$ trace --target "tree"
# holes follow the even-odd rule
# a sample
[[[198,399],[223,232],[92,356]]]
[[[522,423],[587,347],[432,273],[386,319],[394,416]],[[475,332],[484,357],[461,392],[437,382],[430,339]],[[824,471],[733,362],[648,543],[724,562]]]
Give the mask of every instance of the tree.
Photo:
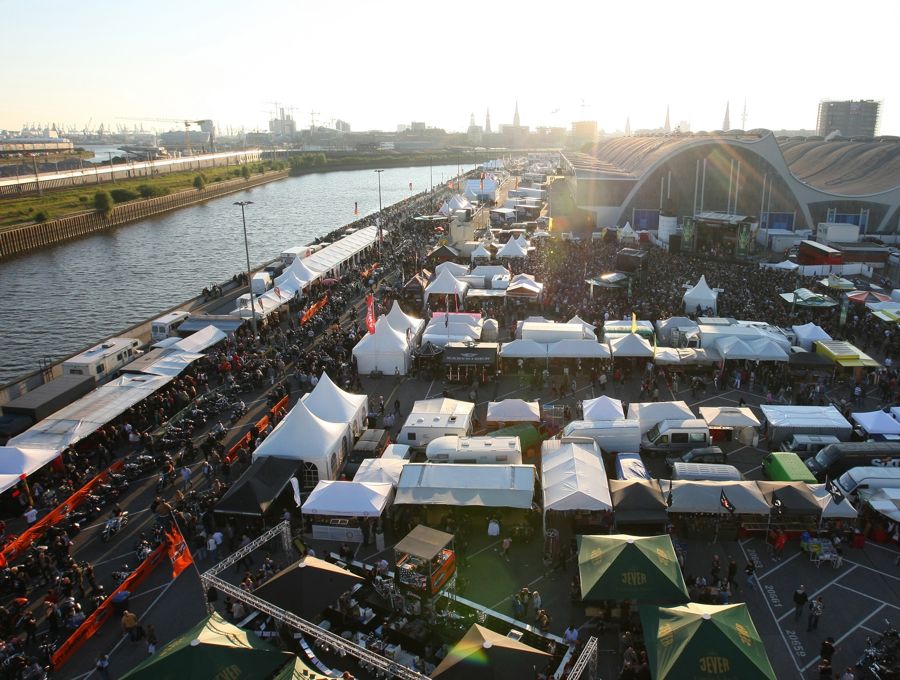
[[[241,175],[245,180],[250,178],[251,174],[251,173],[250,169],[248,165],[244,164],[241,168]]]
[[[204,189],[205,185],[205,179],[199,174],[195,176],[193,182],[193,186],[198,190]]]
[[[113,204],[112,196],[106,191],[97,191],[94,196],[94,209],[107,215],[112,210]]]

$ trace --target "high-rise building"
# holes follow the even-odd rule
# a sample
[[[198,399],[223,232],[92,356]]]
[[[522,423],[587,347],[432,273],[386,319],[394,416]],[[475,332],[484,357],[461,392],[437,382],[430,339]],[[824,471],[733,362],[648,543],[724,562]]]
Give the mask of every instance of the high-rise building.
[[[824,100],[819,103],[817,121],[817,134],[826,138],[829,134],[838,133],[844,137],[872,137],[877,134],[880,110],[880,102],[873,100],[848,100],[842,101]]]

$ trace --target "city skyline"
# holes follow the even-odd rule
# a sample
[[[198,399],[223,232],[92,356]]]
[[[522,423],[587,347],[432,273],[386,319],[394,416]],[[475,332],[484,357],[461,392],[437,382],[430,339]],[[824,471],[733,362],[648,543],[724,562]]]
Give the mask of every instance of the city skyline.
[[[747,128],[815,130],[818,102],[824,99],[873,99],[882,101],[880,134],[900,134],[900,109],[889,95],[892,26],[900,14],[898,7],[861,3],[880,19],[867,26],[866,50],[853,52],[821,45],[812,68],[802,36],[829,35],[832,17],[844,6],[820,2],[813,8],[765,3],[752,13],[726,17],[719,3],[690,4],[690,12],[673,12],[670,5],[652,2],[638,19],[626,4],[592,6],[563,2],[529,37],[528,2],[514,14],[499,6],[478,7],[478,23],[515,35],[520,42],[491,41],[491,31],[452,29],[452,13],[427,11],[408,1],[376,5],[348,1],[342,24],[327,7],[297,7],[272,0],[258,2],[249,16],[235,0],[184,5],[164,0],[148,8],[101,1],[82,2],[75,14],[58,13],[50,22],[36,7],[24,4],[5,7],[7,26],[19,26],[0,47],[0,57],[17,67],[0,72],[0,87],[7,96],[0,113],[0,128],[17,129],[28,122],[56,123],[62,127],[137,125],[168,127],[149,119],[213,119],[220,128],[266,129],[275,100],[293,106],[298,127],[309,127],[313,110],[319,123],[342,118],[356,130],[390,130],[414,120],[451,131],[464,131],[473,109],[479,123],[490,109],[494,128],[511,124],[517,101],[522,125],[570,128],[574,120],[595,120],[606,133],[624,130],[628,119],[632,130],[663,128],[668,106],[672,127],[687,120],[694,131],[720,129],[726,105],[730,103],[732,127],[740,127],[742,107],[747,101]],[[783,42],[778,49],[747,51],[748,36]],[[165,16],[175,19],[159,30],[149,28]],[[23,28],[40,25],[40,40]],[[740,40],[726,27],[741,23]]]

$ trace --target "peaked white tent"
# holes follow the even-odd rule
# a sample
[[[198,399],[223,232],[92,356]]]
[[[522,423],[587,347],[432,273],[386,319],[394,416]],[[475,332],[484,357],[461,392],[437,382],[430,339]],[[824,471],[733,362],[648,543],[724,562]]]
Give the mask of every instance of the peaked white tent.
[[[619,241],[630,241],[636,239],[636,235],[634,230],[630,224],[627,220],[623,228],[617,230],[617,237]]]
[[[438,273],[433,281],[427,285],[424,292],[424,296],[426,305],[429,295],[454,295],[458,296],[458,301],[462,301],[468,288],[468,284],[455,278],[449,270],[445,269]]]
[[[761,338],[747,342],[747,346],[756,353],[756,359],[760,361],[774,361],[787,362],[789,359],[788,354],[779,346],[774,342],[765,338]]]
[[[835,503],[834,499],[828,491],[825,484],[809,484],[809,490],[817,499],[822,508],[822,519],[834,519],[841,518],[852,519],[858,516],[857,511],[845,497],[840,503]]]
[[[614,357],[653,357],[654,351],[648,340],[637,334],[630,333],[625,335],[612,338],[609,342],[611,353]]]
[[[481,258],[482,259],[491,259],[491,253],[486,247],[484,243],[479,243],[473,250],[471,254],[471,259],[473,260]]]
[[[505,266],[495,264],[493,265],[479,265],[473,268],[469,276],[481,277],[491,279],[498,276],[508,278],[511,276],[511,272]]]
[[[789,260],[786,260],[781,262],[772,264],[770,263],[763,263],[761,266],[768,268],[791,271],[798,269],[800,265],[796,263]]]
[[[583,420],[594,421],[625,419],[625,414],[623,405],[621,400],[611,398],[605,395],[592,399],[582,401]]]
[[[321,273],[311,269],[305,264],[301,258],[295,258],[279,277],[274,280],[274,286],[279,288],[283,293],[285,292],[292,296],[299,290],[301,290],[320,277]]]
[[[869,412],[857,412],[852,414],[851,418],[865,430],[869,435],[882,434],[900,434],[900,423],[890,415],[881,410]]]
[[[487,412],[486,420],[490,422],[540,422],[541,418],[540,410],[540,406],[538,402],[528,402],[521,399],[506,399],[499,402],[489,402]]]
[[[683,297],[684,308],[687,313],[695,313],[698,304],[704,312],[710,307],[714,316],[717,312],[717,300],[718,292],[712,289],[707,283],[703,274],[697,284],[687,290]]]
[[[385,316],[380,316],[376,322],[374,335],[367,333],[352,350],[353,355],[357,361],[358,371],[363,374],[378,371],[391,376],[397,371],[402,375],[406,375],[411,363],[410,354],[410,345],[405,335],[392,327]]]
[[[565,323],[570,324],[581,324],[584,329],[588,335],[594,335],[597,327],[593,325],[580,318],[577,314]]]
[[[760,422],[749,407],[699,407],[700,416],[711,427],[760,427]]]
[[[718,338],[715,343],[717,350],[724,359],[747,360],[755,360],[758,354],[746,343],[742,340],[731,335],[730,337]]]
[[[465,265],[450,261],[439,263],[435,268],[435,273],[439,274],[445,270],[447,270],[455,277],[461,277],[469,274],[469,267],[465,266]]]
[[[548,354],[548,345],[543,343],[538,343],[532,340],[526,340],[518,339],[502,345],[500,351],[500,356],[507,358],[547,358]]]
[[[605,467],[596,450],[596,443],[593,447],[580,443],[562,443],[557,448],[544,446],[542,452],[542,480],[545,514],[547,510],[563,511],[612,511],[612,504]]]
[[[41,468],[59,456],[56,451],[33,450],[11,446],[0,446],[0,492],[8,490],[18,483],[21,475],[29,475]]]
[[[544,284],[536,281],[533,276],[522,273],[514,276],[510,281],[506,289],[507,296],[537,298],[543,292]]]
[[[664,420],[677,420],[692,419],[696,417],[684,401],[672,401],[668,402],[649,402],[633,403],[628,406],[627,420],[638,420],[642,434],[648,431],[656,424]]]
[[[793,325],[792,329],[796,335],[797,339],[799,345],[808,351],[812,351],[813,345],[818,340],[828,341],[832,340],[831,336],[819,326],[811,322],[801,325]]]
[[[526,249],[514,239],[509,239],[500,249],[497,253],[497,258],[524,258],[528,255]]]
[[[527,251],[531,246],[527,239],[525,238],[524,234],[520,234],[516,241],[521,247]]]
[[[403,468],[408,462],[408,460],[396,458],[367,458],[362,461],[354,477],[353,481],[370,483],[388,483],[396,487],[401,476]]]
[[[388,483],[370,483],[351,481],[324,481],[319,481],[302,506],[301,511],[304,515],[340,516],[349,517],[379,517],[387,506],[393,494],[393,486]]]
[[[339,388],[330,378],[327,373],[323,372],[315,388],[300,399],[312,413],[323,420],[334,423],[341,423],[349,425],[352,432],[355,436],[365,428],[365,422],[368,411],[368,396],[349,393]]]
[[[548,353],[551,358],[610,358],[610,351],[607,346],[591,339],[573,339],[567,338],[548,344]]]
[[[304,465],[301,483],[305,488],[312,488],[321,480],[332,480],[336,478],[341,463],[349,450],[350,443],[347,425],[325,421],[312,413],[304,403],[300,400],[253,453],[253,460],[266,456],[303,461]]]
[[[391,327],[406,335],[409,330],[409,337],[414,338],[425,325],[424,319],[419,319],[406,314],[400,307],[397,301],[395,300],[390,310],[386,316],[386,318]]]

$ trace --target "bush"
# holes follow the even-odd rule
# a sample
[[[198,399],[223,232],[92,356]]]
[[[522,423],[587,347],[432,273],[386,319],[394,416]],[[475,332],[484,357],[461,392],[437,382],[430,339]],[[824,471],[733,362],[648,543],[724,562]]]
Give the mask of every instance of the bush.
[[[110,196],[115,203],[122,203],[137,199],[140,195],[136,192],[127,189],[123,189],[112,189],[110,192]]]
[[[193,183],[194,188],[198,190],[204,189],[205,185],[205,181],[202,175],[197,174],[194,178]]]
[[[86,203],[89,201],[89,197],[85,195],[79,195],[78,200],[82,203]]]
[[[147,184],[143,184],[138,187],[139,194],[143,198],[151,198],[166,195],[170,193],[168,188],[161,187]]]
[[[99,191],[95,193],[93,203],[96,210],[105,214],[108,214],[111,210],[113,206],[113,201],[110,195],[107,191]]]
[[[243,164],[240,170],[241,177],[245,179],[249,179],[251,175],[251,172],[249,167],[247,164]]]
[[[40,223],[46,222],[49,218],[48,214],[44,211],[40,211],[35,214],[33,218],[35,222]]]

